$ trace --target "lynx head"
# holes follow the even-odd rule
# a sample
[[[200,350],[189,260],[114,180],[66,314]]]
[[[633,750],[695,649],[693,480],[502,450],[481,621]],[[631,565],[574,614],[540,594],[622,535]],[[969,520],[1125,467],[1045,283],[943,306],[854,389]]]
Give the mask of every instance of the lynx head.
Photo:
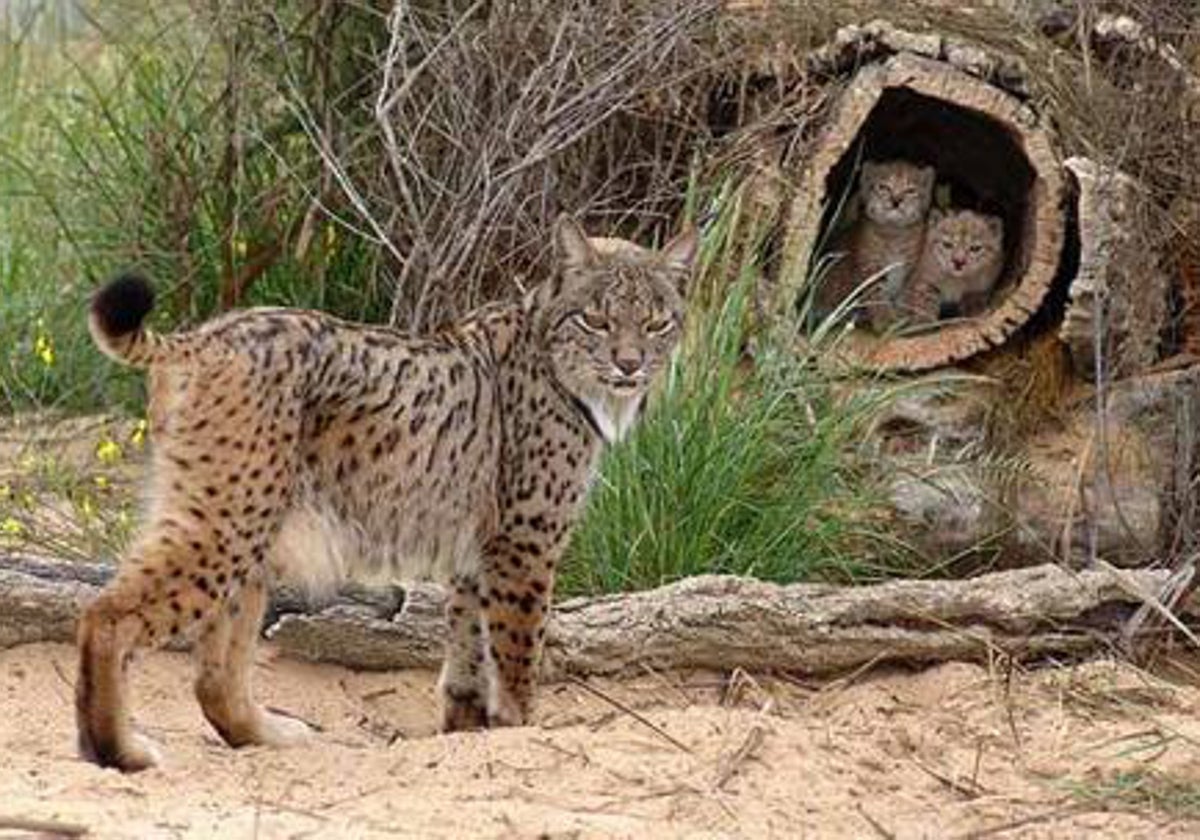
[[[536,304],[549,362],[558,382],[591,411],[592,417],[606,439],[617,440],[627,430],[656,374],[662,370],[681,337],[684,321],[684,295],[698,245],[697,233],[689,228],[658,251],[647,250],[625,240],[589,238],[573,220],[563,216],[555,227],[558,272],[542,291]]]
[[[936,175],[933,167],[921,167],[903,160],[885,162],[864,161],[861,174],[861,189],[867,217],[872,221],[881,224],[904,227],[916,225],[923,221],[931,205]]]
[[[982,274],[991,275],[1003,259],[1003,224],[1000,218],[967,210],[942,211],[935,209],[930,212],[925,248],[932,249],[932,256],[941,275],[948,279],[973,278]]]

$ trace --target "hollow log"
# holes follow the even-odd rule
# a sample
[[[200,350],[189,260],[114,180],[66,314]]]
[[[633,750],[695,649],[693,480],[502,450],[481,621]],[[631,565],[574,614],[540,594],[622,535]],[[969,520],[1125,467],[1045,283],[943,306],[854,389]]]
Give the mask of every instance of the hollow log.
[[[852,192],[859,160],[901,158],[936,167],[939,180],[969,204],[1000,216],[1005,224],[1006,263],[987,310],[974,317],[945,322],[921,334],[892,336],[855,335],[851,347],[861,360],[877,368],[918,371],[957,362],[1002,344],[1033,316],[1047,294],[1058,272],[1065,234],[1065,187],[1054,137],[1042,116],[1031,105],[989,80],[998,73],[996,62],[986,52],[931,36],[932,40],[863,64],[838,96],[833,114],[806,157],[786,223],[779,288],[781,311],[788,311],[804,292],[839,207]]]
[[[1087,654],[1116,643],[1127,617],[1169,583],[1169,572],[1101,570],[1072,572],[1051,564],[962,580],[902,581],[855,587],[808,584],[780,585],[727,576],[701,576],[645,592],[568,600],[556,606],[549,624],[543,670],[549,680],[567,674],[609,674],[642,668],[786,669],[816,674],[834,673],[878,661],[921,663],[955,659],[984,660],[998,655],[1020,660]],[[444,595],[440,587],[424,584],[403,590],[351,591],[306,612],[302,602],[284,592],[267,622],[264,633],[287,655],[363,669],[434,668],[441,662]],[[108,574],[107,569],[12,557],[0,560],[0,648],[38,641],[71,641],[74,637],[74,616]],[[1180,611],[1187,621],[1200,620],[1200,606],[1192,602]]]

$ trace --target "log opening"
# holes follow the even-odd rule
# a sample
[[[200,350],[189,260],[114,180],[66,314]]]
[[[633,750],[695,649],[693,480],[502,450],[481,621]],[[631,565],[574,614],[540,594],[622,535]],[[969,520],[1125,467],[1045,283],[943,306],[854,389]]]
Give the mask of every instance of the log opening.
[[[1023,153],[1019,140],[1002,124],[985,115],[905,88],[886,88],[847,151],[825,177],[824,193],[828,196],[846,196],[854,189],[860,161],[901,159],[936,168],[940,190],[945,190],[949,206],[972,209],[1002,218],[1005,231],[1005,266],[991,298],[991,306],[999,302],[1028,266],[1028,226],[1036,220],[1030,218],[1030,196],[1037,174]],[[819,237],[828,242],[828,232],[835,219],[836,204],[830,201],[824,210]]]
[[[948,188],[947,204],[999,215],[1005,222],[1005,267],[985,310],[970,317],[940,322],[919,333],[890,336],[856,335],[851,346],[863,361],[878,368],[920,370],[957,362],[1003,343],[1035,313],[1055,280],[1063,250],[1066,216],[1061,165],[1052,137],[1038,114],[1018,97],[942,62],[904,52],[859,69],[840,94],[832,118],[814,144],[790,210],[783,250],[782,306],[794,307],[819,258],[837,209],[853,188],[860,160],[902,158],[937,168],[939,184]]]

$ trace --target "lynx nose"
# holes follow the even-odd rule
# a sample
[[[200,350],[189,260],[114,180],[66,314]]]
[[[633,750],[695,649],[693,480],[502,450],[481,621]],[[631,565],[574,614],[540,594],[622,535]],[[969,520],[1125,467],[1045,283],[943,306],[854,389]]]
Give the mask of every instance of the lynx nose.
[[[966,258],[959,256],[955,256],[952,260],[953,267],[957,270],[961,270],[966,264]]]
[[[638,372],[642,366],[642,357],[640,352],[631,348],[629,349],[617,349],[613,351],[613,364],[622,375],[630,376]]]

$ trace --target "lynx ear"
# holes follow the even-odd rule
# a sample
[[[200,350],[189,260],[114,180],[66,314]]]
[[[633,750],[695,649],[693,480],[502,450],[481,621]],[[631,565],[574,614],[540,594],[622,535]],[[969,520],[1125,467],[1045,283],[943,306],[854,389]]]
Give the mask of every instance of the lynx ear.
[[[861,165],[860,181],[864,183],[870,182],[874,179],[881,165],[871,160],[864,160]]]
[[[934,167],[930,166],[927,166],[919,168],[918,173],[922,181],[927,184],[928,188],[931,189],[935,186],[936,180],[936,171]]]
[[[558,254],[558,258],[565,267],[572,268],[579,268],[592,264],[596,257],[596,253],[583,230],[575,220],[566,214],[562,214],[557,218],[555,226],[555,238]]]
[[[698,235],[694,226],[687,224],[685,228],[664,246],[660,252],[660,259],[670,267],[686,271],[691,269],[698,251],[699,241]]]
[[[991,215],[985,215],[984,217],[988,232],[997,239],[1002,240],[1004,231],[1002,219],[997,216]]]
[[[929,210],[927,218],[927,227],[931,228],[935,226],[945,219],[948,214],[944,211],[935,206]]]

